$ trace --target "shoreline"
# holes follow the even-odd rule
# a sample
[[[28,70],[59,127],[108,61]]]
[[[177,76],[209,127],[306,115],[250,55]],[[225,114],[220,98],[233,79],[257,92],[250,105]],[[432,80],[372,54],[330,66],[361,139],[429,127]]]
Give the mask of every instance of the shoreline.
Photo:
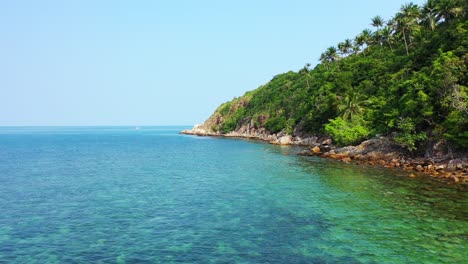
[[[184,130],[178,133],[188,135],[233,138],[257,140],[276,145],[302,146],[308,148],[298,153],[298,155],[309,156],[314,156],[336,160],[346,163],[361,165],[367,165],[389,169],[396,169],[408,172],[410,178],[421,177],[427,177],[450,184],[468,185],[468,161],[466,156],[458,157],[446,157],[437,159],[429,157],[410,157],[395,143],[387,137],[380,137],[367,140],[356,146],[337,147],[332,144],[331,139],[327,138],[311,137],[300,137],[282,134],[273,135],[261,133],[247,133],[231,132],[226,134],[216,133],[207,131],[196,126],[192,129]]]

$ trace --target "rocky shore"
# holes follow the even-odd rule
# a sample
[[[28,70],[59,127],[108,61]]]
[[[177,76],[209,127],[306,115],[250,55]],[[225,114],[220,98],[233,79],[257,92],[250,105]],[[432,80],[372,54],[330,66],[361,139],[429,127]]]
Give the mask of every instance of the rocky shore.
[[[413,157],[402,148],[389,137],[378,137],[367,140],[356,146],[349,146],[340,148],[333,145],[330,138],[321,138],[313,136],[303,136],[305,137],[287,135],[282,133],[274,134],[269,134],[262,130],[235,131],[225,134],[218,133],[209,131],[200,124],[189,130],[184,130],[179,133],[184,134],[202,136],[211,136],[255,139],[265,141],[272,144],[285,145],[295,145],[308,147],[298,155],[317,156],[338,160],[347,163],[363,164],[407,171],[409,177],[429,176],[451,184],[468,184],[468,159],[466,154],[441,153],[439,150],[434,150],[432,155],[427,155],[423,157]],[[439,146],[435,145],[434,148]]]

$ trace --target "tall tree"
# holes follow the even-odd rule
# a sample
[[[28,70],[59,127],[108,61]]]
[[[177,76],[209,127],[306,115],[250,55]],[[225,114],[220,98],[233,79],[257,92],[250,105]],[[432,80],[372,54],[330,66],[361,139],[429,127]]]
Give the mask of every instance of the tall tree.
[[[409,55],[409,46],[412,42],[411,34],[416,30],[418,25],[417,22],[420,12],[418,6],[412,3],[403,5],[400,9],[400,12],[395,16],[395,20],[397,24],[397,29],[403,39],[407,55]]]
[[[376,30],[373,35],[375,42],[380,44],[380,46],[382,46],[383,36],[383,32],[382,34],[381,28],[384,24],[385,23],[383,18],[380,16],[376,16],[370,21],[372,21],[371,25],[376,28]]]
[[[344,42],[339,42],[337,46],[339,51],[340,51],[340,53],[344,56],[346,55],[346,51],[344,47]]]
[[[351,39],[345,39],[344,46],[344,47],[347,51],[347,53],[351,53],[350,52],[353,46],[352,41]]]
[[[436,0],[427,0],[427,2],[423,5],[422,10],[422,22],[432,31],[434,31],[439,21],[439,18],[437,12]]]
[[[386,26],[381,30],[382,36],[383,41],[387,42],[391,50],[393,51],[393,49],[391,44],[393,36],[392,33],[392,29],[388,26]]]
[[[328,48],[325,53],[327,61],[332,62],[337,61],[339,59],[339,55],[338,55],[336,47],[332,46]]]
[[[329,63],[327,57],[326,52],[322,52],[324,53],[321,53],[319,60],[321,63],[322,64],[326,66],[327,70],[329,70]]]
[[[309,79],[310,77],[309,71],[310,73],[310,68],[311,64],[310,63],[306,63],[304,67],[300,70],[299,69],[299,74],[300,74],[304,75],[306,80],[307,88],[310,89]]]
[[[352,46],[352,41],[350,39],[346,39],[344,42],[340,42],[338,45],[338,49],[339,49],[341,54],[344,56],[348,55],[350,53]]]
[[[363,48],[364,43],[365,44],[364,38],[363,38],[362,34],[357,35],[354,41],[355,45],[353,49],[357,54],[360,50],[364,49]],[[365,56],[365,51],[364,54]]]
[[[371,30],[369,29],[364,29],[361,33],[360,35],[362,39],[362,40],[366,46],[366,47],[363,48],[363,52],[364,52],[366,48],[371,46],[372,42],[372,36],[373,34]]]
[[[449,22],[456,18],[461,16],[465,14],[466,10],[465,10],[467,5],[466,0],[440,0],[435,3],[436,9],[438,13],[438,19],[442,18],[446,21]]]
[[[374,16],[376,17],[372,18],[372,23],[370,24],[378,29],[380,29],[384,24],[385,23],[383,18],[380,16]]]
[[[417,5],[411,2],[411,3],[403,5],[401,9],[401,10],[403,14],[407,19],[408,31],[409,32],[408,37],[410,44],[412,44],[412,34],[419,29],[418,20],[419,20],[421,15],[421,11]]]

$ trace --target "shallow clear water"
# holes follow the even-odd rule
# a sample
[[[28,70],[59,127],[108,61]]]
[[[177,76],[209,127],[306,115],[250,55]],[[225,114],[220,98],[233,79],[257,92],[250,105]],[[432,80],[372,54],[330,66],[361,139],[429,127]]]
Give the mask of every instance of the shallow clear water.
[[[269,145],[251,141],[177,135],[178,127],[144,127],[139,130],[123,127],[77,128],[0,128],[0,263],[269,263],[461,263],[467,260],[468,209],[466,188],[417,178],[409,178],[399,172],[344,164],[324,159],[294,155],[299,149]]]

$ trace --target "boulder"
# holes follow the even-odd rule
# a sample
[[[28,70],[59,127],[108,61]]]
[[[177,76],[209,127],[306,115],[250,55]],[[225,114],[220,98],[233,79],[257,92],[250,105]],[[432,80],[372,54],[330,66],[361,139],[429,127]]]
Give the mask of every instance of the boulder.
[[[313,153],[317,154],[321,152],[321,149],[317,146],[315,146],[315,147],[311,149]]]
[[[281,137],[277,140],[278,144],[283,145],[291,145],[293,142],[292,137],[290,135],[286,135]]]

